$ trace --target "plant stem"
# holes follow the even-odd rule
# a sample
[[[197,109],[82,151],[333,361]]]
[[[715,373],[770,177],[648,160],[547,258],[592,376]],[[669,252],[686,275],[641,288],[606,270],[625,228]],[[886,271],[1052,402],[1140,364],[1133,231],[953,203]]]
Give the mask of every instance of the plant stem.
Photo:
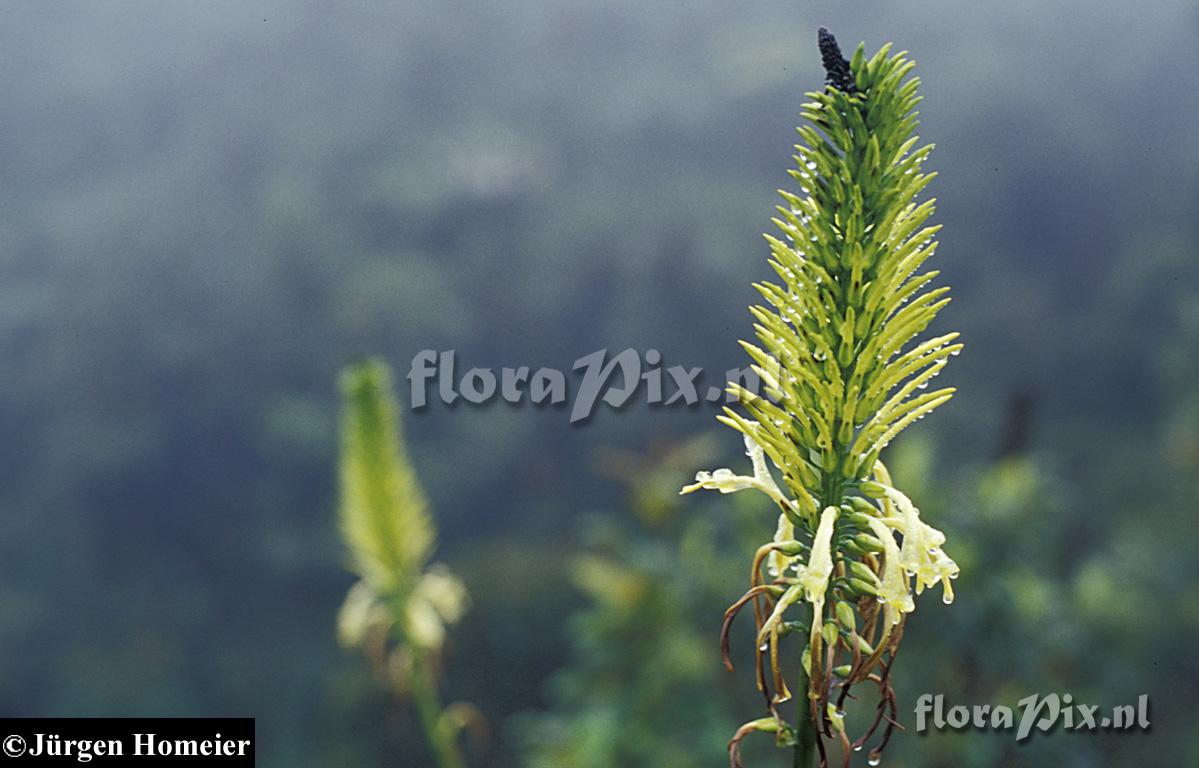
[[[808,674],[804,671],[801,659],[797,684],[798,712],[796,727],[797,738],[794,750],[794,768],[812,768],[814,763],[816,734],[810,714],[810,700],[808,695],[809,681]]]
[[[799,698],[798,715],[796,725],[796,742],[794,750],[793,768],[812,768],[815,762],[816,742],[817,737],[816,726],[811,717],[809,691],[810,679],[803,666],[801,657],[799,668],[797,687],[797,694]],[[821,508],[839,505],[844,486],[845,480],[839,471],[826,474],[822,496],[823,502]],[[813,625],[817,617],[813,613],[812,620]]]
[[[435,757],[438,768],[464,768],[464,762],[457,745],[453,730],[443,717],[444,713],[435,681],[429,671],[427,659],[422,654],[413,659],[411,681],[411,694]]]

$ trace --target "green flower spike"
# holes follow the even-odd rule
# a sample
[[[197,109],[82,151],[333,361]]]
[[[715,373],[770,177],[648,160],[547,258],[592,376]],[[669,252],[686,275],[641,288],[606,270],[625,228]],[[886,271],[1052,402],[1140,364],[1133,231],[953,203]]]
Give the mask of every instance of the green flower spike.
[[[389,370],[382,362],[368,362],[348,369],[341,378],[344,401],[338,518],[349,556],[349,566],[360,578],[348,592],[338,618],[338,638],[346,647],[360,648],[395,692],[411,699],[420,717],[438,768],[463,768],[464,762],[457,743],[459,731],[469,721],[478,719],[472,706],[459,703],[443,708],[438,689],[439,656],[445,643],[447,626],[458,621],[467,608],[468,596],[463,584],[443,565],[430,563],[437,533],[428,502],[403,448]]]
[[[767,235],[776,280],[753,285],[765,302],[751,308],[755,341],[742,343],[763,386],[760,393],[734,383],[728,389],[738,405],[717,418],[743,434],[754,475],[737,475],[727,469],[699,473],[684,494],[702,488],[729,493],[751,487],[768,495],[781,511],[773,539],[760,547],[753,561],[749,591],[727,611],[720,641],[726,665],[731,622],[745,604],[754,608],[756,678],[770,717],[749,722],[730,743],[730,763],[739,765],[739,741],[752,732],[775,733],[778,744],[796,749],[795,766],[829,763],[826,738],[839,743],[845,762],[882,727],[882,735],[869,754],[877,759],[895,727],[899,707],[890,683],[890,666],[901,641],[905,617],[915,609],[915,593],[941,582],[946,603],[954,599],[950,582],[960,569],[944,551],[946,535],[924,522],[912,501],[896,487],[878,457],[897,435],[953,397],[952,387],[929,391],[929,384],[961,349],[956,332],[927,337],[925,331],[949,301],[946,287],[933,287],[938,271],[921,271],[936,249],[933,201],[919,196],[935,175],[922,169],[932,149],[915,137],[918,80],[905,53],[891,54],[889,44],[867,59],[863,45],[846,61],[832,35],[822,28],[818,40],[829,83],[803,106],[793,177],[799,190],[780,192],[776,236]],[[789,697],[779,646],[787,637],[807,639],[794,653],[806,697],[800,697],[797,726],[788,728],[778,709]],[[853,688],[862,682],[877,686],[880,696],[872,725],[853,742],[846,732],[845,706]],[[781,485],[775,481],[766,460],[781,474]]]

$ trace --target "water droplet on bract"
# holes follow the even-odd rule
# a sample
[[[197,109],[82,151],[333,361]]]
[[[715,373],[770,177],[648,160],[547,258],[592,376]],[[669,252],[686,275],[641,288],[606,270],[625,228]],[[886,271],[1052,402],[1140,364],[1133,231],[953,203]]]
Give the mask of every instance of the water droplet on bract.
[[[853,747],[853,751],[858,752],[862,751],[863,745],[860,745],[860,744]]]
[[[873,766],[878,766],[881,762],[881,758],[877,757],[872,757],[868,759],[868,765]]]
[[[926,380],[919,383],[916,388],[921,390],[926,389],[928,385],[928,381]]]
[[[764,652],[768,651],[769,647],[769,645],[767,644],[763,644],[759,647],[759,651]]]
[[[814,170],[817,168],[817,164],[813,161],[808,161],[810,162],[806,163],[806,167],[810,170]]]
[[[950,574],[949,577],[951,580],[955,580],[959,577],[959,573],[955,572]]]
[[[949,605],[953,603],[954,599],[953,595],[946,592],[943,596],[942,600],[944,604]]]
[[[835,716],[839,718],[843,718],[846,716],[846,712],[843,710],[839,709],[835,711]]]
[[[877,596],[876,599],[878,603],[883,604],[886,602],[885,598],[881,596]]]
[[[959,349],[954,350],[950,352],[950,355],[955,357],[959,355],[961,351],[960,347]]]

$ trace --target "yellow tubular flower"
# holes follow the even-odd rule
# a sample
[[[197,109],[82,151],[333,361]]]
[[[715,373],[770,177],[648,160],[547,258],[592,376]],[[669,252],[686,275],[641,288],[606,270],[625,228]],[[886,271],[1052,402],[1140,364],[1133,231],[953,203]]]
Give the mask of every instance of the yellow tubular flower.
[[[925,587],[930,587],[940,581],[944,588],[943,602],[952,603],[954,596],[950,581],[961,571],[955,561],[943,552],[943,548],[946,538],[942,532],[923,522],[919,516],[919,511],[906,495],[891,487],[884,487],[887,498],[899,509],[899,520],[889,521],[903,533],[904,538],[899,561],[905,570],[916,577],[916,591],[919,595]]]
[[[746,454],[751,460],[754,472],[753,476],[739,475],[726,468],[721,468],[712,472],[702,471],[696,474],[694,483],[681,488],[680,495],[687,494],[700,489],[717,490],[725,494],[751,488],[761,491],[777,503],[785,506],[794,507],[793,503],[788,501],[774,480],[766,463],[763,450],[750,436],[744,436]]]
[[[800,568],[798,584],[803,588],[805,598],[813,607],[812,636],[816,637],[822,629],[823,611],[828,584],[833,568],[831,541],[834,523],[839,514],[837,507],[829,506],[823,512],[813,542],[811,554],[807,565]]]
[[[776,550],[770,553],[767,560],[767,569],[769,574],[775,578],[782,576],[787,568],[796,561],[798,557],[788,556]],[[776,531],[773,541],[777,543],[795,540],[795,530],[794,525],[785,514],[780,514]]]
[[[879,597],[886,606],[886,619],[888,628],[900,622],[903,614],[914,611],[915,605],[909,586],[909,577],[901,564],[902,556],[893,534],[881,520],[870,518],[869,523],[876,537],[884,544],[884,565],[879,592]]]

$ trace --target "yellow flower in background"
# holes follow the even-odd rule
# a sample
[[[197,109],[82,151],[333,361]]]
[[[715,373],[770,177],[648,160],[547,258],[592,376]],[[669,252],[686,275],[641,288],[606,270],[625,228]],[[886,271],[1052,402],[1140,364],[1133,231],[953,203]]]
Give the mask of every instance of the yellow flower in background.
[[[360,648],[396,694],[413,699],[439,768],[462,768],[465,764],[457,743],[460,726],[450,716],[464,705],[441,706],[436,658],[445,642],[447,625],[458,621],[467,607],[467,593],[461,582],[443,565],[430,564],[436,537],[436,525],[402,441],[389,368],[374,360],[345,370],[341,381],[344,399],[340,476],[339,525],[348,550],[350,567],[360,578],[347,595],[339,614],[338,637],[345,646]]]

